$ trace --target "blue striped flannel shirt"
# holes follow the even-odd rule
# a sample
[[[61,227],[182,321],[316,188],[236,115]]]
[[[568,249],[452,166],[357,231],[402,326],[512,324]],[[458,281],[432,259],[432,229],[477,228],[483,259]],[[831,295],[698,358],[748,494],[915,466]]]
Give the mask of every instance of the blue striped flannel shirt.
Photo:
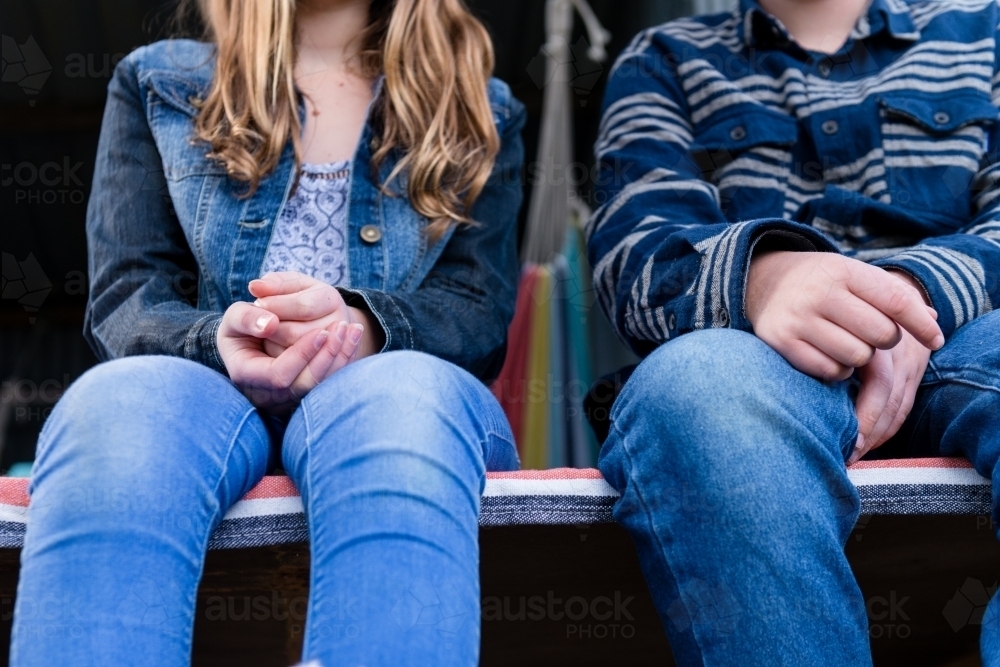
[[[806,52],[793,41],[782,24],[762,10],[755,0],[745,0],[731,13],[681,19],[641,32],[618,58],[610,74],[595,153],[598,163],[593,214],[586,228],[598,299],[621,336],[640,356],[681,333],[713,326],[752,330],[742,307],[750,255],[763,238],[768,247],[836,252],[909,273],[926,289],[946,336],[1000,304],[1000,165],[998,1],[992,0],[873,0],[843,47],[833,55]]]

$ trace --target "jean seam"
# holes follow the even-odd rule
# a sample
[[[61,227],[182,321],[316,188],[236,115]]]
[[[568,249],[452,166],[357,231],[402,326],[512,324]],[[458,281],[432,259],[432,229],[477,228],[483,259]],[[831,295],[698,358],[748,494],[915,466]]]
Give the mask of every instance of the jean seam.
[[[651,513],[641,491],[641,485],[632,477],[636,466],[633,463],[633,459],[628,447],[624,432],[612,421],[611,427],[619,436],[623,452],[629,467],[629,479],[633,481],[635,488],[635,493],[642,506],[649,532],[654,538],[659,546],[660,552],[669,570],[669,560],[667,556],[667,549],[651,522]],[[691,627],[691,635],[699,650],[700,663],[704,666],[705,649],[702,645],[692,622]],[[677,589],[678,599],[685,608],[685,612],[690,618],[694,618],[681,590],[680,582],[677,582]],[[670,575],[677,581],[676,577],[672,574]]]
[[[318,560],[314,551],[318,543],[317,536],[313,533],[314,525],[311,518],[313,514],[311,508],[312,493],[308,490],[312,489],[311,470],[312,426],[307,401],[303,400],[300,405],[302,412],[304,426],[303,441],[304,469],[303,480],[306,493],[303,497],[303,507],[307,522],[307,530],[309,535],[310,555],[309,591],[304,631],[302,654],[303,661],[311,652],[312,631],[310,632],[310,622],[315,616],[314,611],[315,597],[314,592],[318,587],[318,579],[322,568],[317,568]]]
[[[921,387],[928,388],[948,384],[959,385],[985,391],[1000,393],[1000,387],[991,386],[982,384],[959,377],[944,377],[938,374],[939,379],[932,382],[922,383]]]
[[[212,501],[216,505],[212,515],[221,515],[221,509],[218,500],[218,494],[220,486],[225,478],[231,456],[237,440],[256,408],[251,407],[247,410],[239,421],[230,438],[216,484],[213,490]],[[214,530],[206,531],[203,543],[199,551],[198,581],[200,581],[204,573],[204,567],[207,556],[208,546]],[[193,626],[190,635],[186,640],[189,656],[193,648]],[[197,594],[197,586],[195,592],[195,600],[191,600],[192,605],[196,602]],[[209,521],[211,525],[215,521]]]

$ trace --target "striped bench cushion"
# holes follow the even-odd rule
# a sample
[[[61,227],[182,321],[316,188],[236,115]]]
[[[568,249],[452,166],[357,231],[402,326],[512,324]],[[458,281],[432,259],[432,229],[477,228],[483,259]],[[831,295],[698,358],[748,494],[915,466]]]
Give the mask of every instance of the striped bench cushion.
[[[935,458],[860,462],[849,468],[849,477],[859,490],[864,514],[990,514],[991,482],[975,472],[966,460]],[[480,524],[484,526],[592,524],[611,522],[613,505],[618,495],[596,469],[563,469],[489,473],[482,499]],[[267,476],[229,511],[211,539],[209,548],[217,549],[262,546],[307,541],[308,533],[299,492],[286,476]],[[0,478],[0,548],[18,548],[23,542],[28,501],[26,478]]]

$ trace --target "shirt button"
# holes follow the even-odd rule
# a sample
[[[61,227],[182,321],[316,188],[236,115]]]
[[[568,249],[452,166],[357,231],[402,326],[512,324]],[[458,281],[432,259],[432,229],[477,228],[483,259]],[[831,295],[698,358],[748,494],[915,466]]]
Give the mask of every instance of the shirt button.
[[[832,135],[836,134],[839,130],[839,125],[836,121],[831,119],[826,121],[821,124],[821,129],[824,133],[828,135]]]
[[[947,124],[950,120],[950,115],[943,111],[939,111],[933,114],[933,118],[934,122],[939,125],[943,125]]]
[[[831,68],[828,64],[824,63],[819,65],[818,70],[821,76],[825,78],[829,77],[831,73]]]
[[[730,138],[735,141],[739,141],[745,138],[747,133],[743,126],[735,126],[730,132]]]
[[[668,319],[667,324],[669,330],[674,330],[676,327],[676,319],[674,313],[670,313]]]
[[[360,230],[360,236],[363,241],[372,244],[377,242],[381,239],[382,233],[379,227],[375,225],[369,224],[363,226]]]
[[[718,320],[721,327],[728,327],[730,320],[728,311],[723,307],[718,310],[717,315]]]

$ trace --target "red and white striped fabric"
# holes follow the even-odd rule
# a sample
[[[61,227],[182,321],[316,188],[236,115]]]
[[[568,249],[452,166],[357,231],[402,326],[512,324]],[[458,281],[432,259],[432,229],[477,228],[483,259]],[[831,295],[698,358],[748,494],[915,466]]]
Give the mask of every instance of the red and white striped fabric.
[[[849,477],[858,489],[864,514],[989,514],[991,505],[991,482],[980,475],[963,459],[936,458],[861,462],[848,469]],[[590,524],[612,522],[612,509],[618,495],[596,469],[563,469],[489,473],[482,500],[480,522],[482,526]],[[210,541],[210,548],[236,548],[302,542],[309,538],[302,503],[297,490],[286,476],[268,476],[228,512]],[[0,548],[16,548],[22,546],[28,505],[27,479],[0,477]]]

